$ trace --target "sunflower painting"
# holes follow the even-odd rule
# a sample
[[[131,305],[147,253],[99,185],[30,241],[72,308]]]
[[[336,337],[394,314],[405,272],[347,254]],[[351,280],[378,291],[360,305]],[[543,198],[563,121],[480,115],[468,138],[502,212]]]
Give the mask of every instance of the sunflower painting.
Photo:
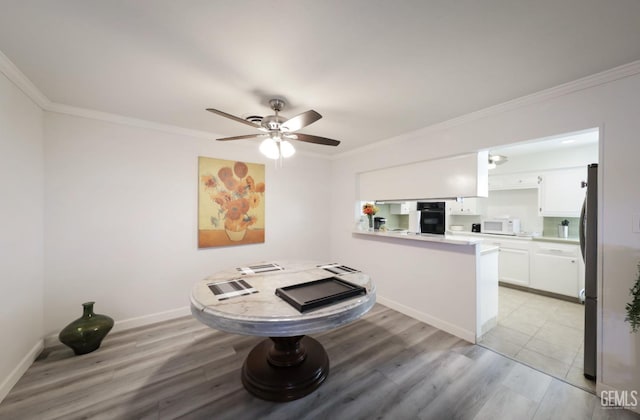
[[[264,194],[265,190],[265,169],[263,164],[259,164],[225,160],[203,157],[199,157],[198,164],[199,193],[198,198],[198,247],[202,248],[264,242],[265,222]]]

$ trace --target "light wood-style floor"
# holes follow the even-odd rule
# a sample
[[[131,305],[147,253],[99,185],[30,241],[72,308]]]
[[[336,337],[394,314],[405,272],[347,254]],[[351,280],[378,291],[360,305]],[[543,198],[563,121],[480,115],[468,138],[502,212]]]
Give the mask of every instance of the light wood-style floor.
[[[247,353],[261,338],[228,334],[210,329],[190,317],[109,335],[99,350],[83,356],[76,356],[63,345],[47,349],[32,366],[0,405],[0,419],[235,419],[493,419],[615,419],[640,418],[625,410],[602,408],[598,397],[480,346],[471,345],[453,336],[378,304],[362,319],[342,328],[313,336],[325,346],[332,363],[328,379],[318,390],[302,399],[287,403],[273,403],[260,400],[247,393],[241,385],[240,369]]]

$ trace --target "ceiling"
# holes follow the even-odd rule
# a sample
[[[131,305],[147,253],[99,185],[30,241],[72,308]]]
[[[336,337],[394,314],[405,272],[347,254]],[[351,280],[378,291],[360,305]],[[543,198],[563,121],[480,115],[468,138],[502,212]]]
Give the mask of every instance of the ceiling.
[[[0,0],[0,49],[52,102],[208,132],[220,136],[251,134],[251,128],[204,111],[210,106],[241,117],[270,114],[268,98],[284,98],[289,104],[282,114],[289,117],[313,108],[325,118],[300,131],[343,141],[339,148],[295,143],[305,151],[330,154],[340,153],[494,105],[640,59],[640,0],[411,0],[399,2],[371,0],[235,0],[111,0],[102,2],[81,0]]]

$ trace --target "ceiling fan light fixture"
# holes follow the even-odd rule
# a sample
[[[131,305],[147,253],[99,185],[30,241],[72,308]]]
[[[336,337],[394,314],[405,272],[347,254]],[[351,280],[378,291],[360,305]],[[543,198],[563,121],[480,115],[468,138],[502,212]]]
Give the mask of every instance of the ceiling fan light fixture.
[[[340,141],[314,135],[298,133],[294,133],[318,120],[323,116],[314,110],[309,110],[287,119],[278,113],[285,107],[284,99],[270,99],[269,104],[275,114],[262,117],[255,115],[249,115],[243,118],[212,108],[206,108],[207,111],[257,129],[263,133],[218,138],[217,141],[230,141],[235,140],[267,138],[262,141],[259,147],[260,152],[268,158],[280,161],[280,167],[283,159],[295,155],[295,149],[289,140],[293,140],[329,146],[338,146]]]
[[[287,140],[282,140],[280,143],[280,151],[283,158],[287,158],[293,156],[295,153],[295,149],[291,142]]]
[[[276,142],[273,138],[269,137],[261,142],[259,149],[261,153],[270,159],[278,159],[280,156],[280,151]]]

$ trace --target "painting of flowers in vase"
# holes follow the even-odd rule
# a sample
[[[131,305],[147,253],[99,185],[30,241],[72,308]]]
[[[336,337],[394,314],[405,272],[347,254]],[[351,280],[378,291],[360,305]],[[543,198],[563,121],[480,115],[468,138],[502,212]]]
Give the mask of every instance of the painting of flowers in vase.
[[[265,184],[265,166],[260,164],[203,157],[199,157],[198,166],[199,191],[198,208],[198,247],[202,248],[257,243],[263,243],[265,235],[265,208],[264,204]]]

